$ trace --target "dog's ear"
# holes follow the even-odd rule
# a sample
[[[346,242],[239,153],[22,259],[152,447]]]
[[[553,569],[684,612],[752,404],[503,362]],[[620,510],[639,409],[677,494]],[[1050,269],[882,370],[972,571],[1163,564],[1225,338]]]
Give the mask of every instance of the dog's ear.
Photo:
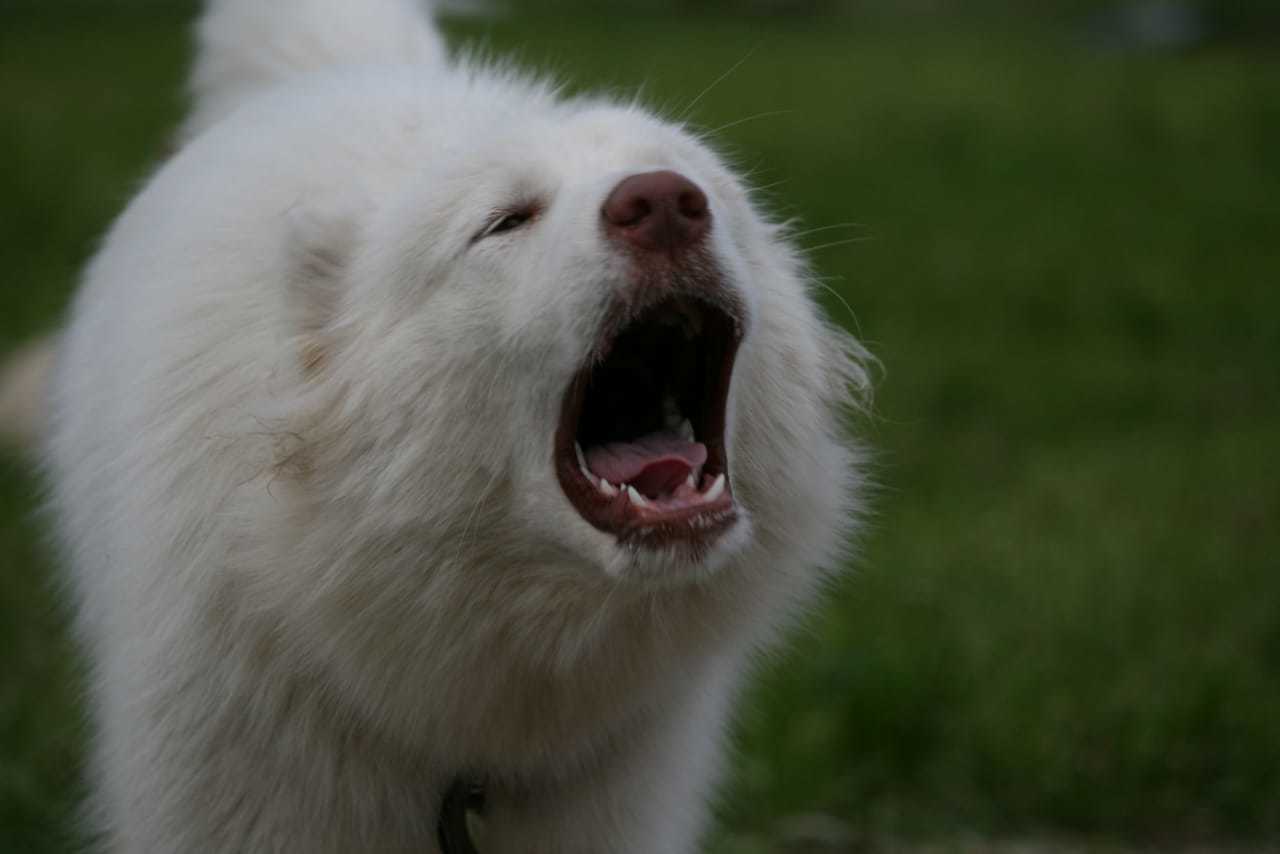
[[[285,317],[289,337],[297,341],[297,354],[303,373],[312,377],[323,369],[332,352],[331,329],[340,309],[346,274],[358,243],[359,227],[353,215],[326,208],[297,206],[288,212],[288,269],[284,289]]]

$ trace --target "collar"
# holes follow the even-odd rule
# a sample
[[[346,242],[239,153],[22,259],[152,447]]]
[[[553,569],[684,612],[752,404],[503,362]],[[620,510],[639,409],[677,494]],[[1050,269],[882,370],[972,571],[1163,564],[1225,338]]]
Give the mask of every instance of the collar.
[[[483,812],[485,796],[483,783],[457,778],[445,793],[442,801],[437,829],[438,838],[443,854],[478,854],[471,837],[468,821],[468,813],[480,814]]]

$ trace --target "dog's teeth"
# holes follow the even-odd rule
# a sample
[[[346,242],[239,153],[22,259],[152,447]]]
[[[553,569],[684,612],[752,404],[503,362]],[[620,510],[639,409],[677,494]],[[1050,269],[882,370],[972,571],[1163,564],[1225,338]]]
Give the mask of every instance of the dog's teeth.
[[[628,484],[625,488],[629,499],[632,504],[638,507],[649,507],[649,502],[632,486]]]
[[[691,488],[696,490],[697,486],[696,477],[692,471],[688,476],[685,483]]]
[[[703,496],[705,501],[713,501],[719,498],[723,494],[725,486],[725,476],[723,473],[717,476],[715,480]]]
[[[584,453],[579,444],[575,442],[574,448],[578,464],[582,473],[589,481],[594,479],[594,477],[587,467]]]
[[[695,440],[695,435],[693,427],[688,419],[684,419],[677,430],[681,438],[691,442]]]
[[[598,482],[598,489],[605,495],[609,497],[615,497],[618,493],[618,489],[605,478],[600,478]]]

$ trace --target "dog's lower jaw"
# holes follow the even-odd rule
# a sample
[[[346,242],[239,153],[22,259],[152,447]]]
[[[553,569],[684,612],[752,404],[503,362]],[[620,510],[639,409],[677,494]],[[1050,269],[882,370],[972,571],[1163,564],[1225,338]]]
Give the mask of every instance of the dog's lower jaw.
[[[733,559],[749,547],[751,540],[751,520],[745,509],[738,507],[736,519],[709,545],[692,545],[680,543],[652,548],[639,544],[622,544],[613,539],[602,549],[601,560],[607,576],[627,588],[657,592],[673,590],[693,584],[705,583],[732,564]]]

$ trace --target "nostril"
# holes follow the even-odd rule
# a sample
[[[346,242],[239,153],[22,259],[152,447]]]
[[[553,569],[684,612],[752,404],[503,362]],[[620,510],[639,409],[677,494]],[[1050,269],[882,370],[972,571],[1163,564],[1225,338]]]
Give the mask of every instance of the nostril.
[[[688,188],[681,192],[678,198],[678,209],[681,214],[691,219],[699,219],[707,215],[708,211],[707,200],[705,194],[695,186],[691,184]]]
[[[625,227],[635,225],[651,215],[653,207],[651,201],[643,195],[635,194],[623,194],[619,196],[611,196],[604,209],[605,218],[611,223],[620,227]]]

